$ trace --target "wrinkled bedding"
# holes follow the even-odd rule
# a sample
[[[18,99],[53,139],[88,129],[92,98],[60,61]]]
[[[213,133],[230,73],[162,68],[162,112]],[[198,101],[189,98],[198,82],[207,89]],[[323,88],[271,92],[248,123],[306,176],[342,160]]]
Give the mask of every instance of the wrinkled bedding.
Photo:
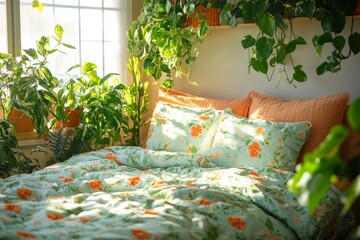
[[[322,203],[317,209],[314,215],[298,204],[296,196],[287,189],[286,183],[294,173],[270,167],[256,168],[218,168],[215,162],[203,155],[149,150],[138,147],[121,147],[117,146],[79,155],[31,174],[16,175],[0,181],[0,239],[170,239],[314,239],[322,237],[326,228],[342,208],[340,199],[341,194],[335,187],[331,189]]]

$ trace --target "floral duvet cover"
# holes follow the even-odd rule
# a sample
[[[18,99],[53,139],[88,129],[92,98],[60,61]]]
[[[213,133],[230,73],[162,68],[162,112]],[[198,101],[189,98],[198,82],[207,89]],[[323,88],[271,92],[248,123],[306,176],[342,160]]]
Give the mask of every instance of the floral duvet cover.
[[[333,187],[314,215],[309,214],[307,209],[298,204],[296,196],[287,190],[286,183],[294,174],[272,168],[220,168],[204,155],[155,151],[134,147],[111,147],[103,150],[82,154],[71,158],[65,162],[53,165],[32,174],[17,175],[0,181],[0,239],[183,239],[307,239],[322,238],[325,229],[341,209],[340,192]]]

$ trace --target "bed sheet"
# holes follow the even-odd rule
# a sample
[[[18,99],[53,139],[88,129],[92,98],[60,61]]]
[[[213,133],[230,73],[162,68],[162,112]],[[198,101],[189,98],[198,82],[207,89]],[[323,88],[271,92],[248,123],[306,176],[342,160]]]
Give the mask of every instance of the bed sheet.
[[[287,189],[286,182],[293,176],[293,172],[281,171],[275,168],[225,168],[217,167],[215,162],[203,155],[154,151],[137,147],[125,147],[117,146],[75,156],[62,163],[56,164],[30,174],[16,175],[0,181],[0,239],[155,239],[322,239],[326,228],[341,209],[341,193],[333,187],[316,211],[314,215],[298,204],[297,197]]]

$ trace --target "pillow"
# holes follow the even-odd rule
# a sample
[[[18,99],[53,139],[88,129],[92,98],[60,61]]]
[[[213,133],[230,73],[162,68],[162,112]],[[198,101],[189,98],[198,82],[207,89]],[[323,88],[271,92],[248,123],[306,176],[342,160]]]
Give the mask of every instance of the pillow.
[[[233,112],[237,115],[245,117],[249,116],[248,115],[248,111],[251,103],[251,99],[250,97],[234,99],[219,99],[205,98],[201,97],[170,89],[171,90],[165,90],[167,89],[160,88],[159,92],[158,101],[167,103],[174,104],[204,108],[208,108],[212,109],[221,110],[228,108],[231,108]]]
[[[307,121],[299,122],[274,122],[257,119],[250,119],[237,116],[225,110],[218,128],[211,148],[208,153],[212,159],[214,159],[217,165],[223,167],[267,167],[271,166],[283,170],[294,171],[298,155],[310,132],[311,127],[311,123]]]
[[[211,147],[212,142],[222,114],[222,112],[216,110],[199,108],[176,105],[172,105],[159,102],[156,106],[153,113],[148,134],[148,138],[146,142],[146,148],[153,150],[158,150],[175,152],[202,153]]]
[[[312,126],[311,134],[301,151],[299,157],[298,162],[302,162],[304,154],[313,150],[322,142],[329,132],[332,127],[337,124],[341,124],[345,109],[349,100],[349,94],[345,93],[341,93],[324,97],[306,100],[285,100],[264,95],[255,91],[250,91],[249,96],[252,100],[249,111],[249,118],[254,119],[263,119],[278,122],[287,122],[310,121]]]

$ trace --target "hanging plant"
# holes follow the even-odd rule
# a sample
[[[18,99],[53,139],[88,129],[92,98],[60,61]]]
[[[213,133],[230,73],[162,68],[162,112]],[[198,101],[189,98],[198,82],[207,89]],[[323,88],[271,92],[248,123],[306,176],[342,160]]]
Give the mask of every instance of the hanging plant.
[[[301,1],[290,0],[286,1],[282,0],[275,0],[271,1],[263,0],[256,0],[254,1],[232,1],[226,4],[221,14],[222,21],[235,28],[238,23],[237,19],[242,18],[245,23],[252,22],[259,28],[259,32],[257,36],[248,35],[243,38],[241,42],[242,46],[250,51],[249,60],[249,67],[265,75],[270,82],[276,69],[280,72],[280,80],[283,75],[287,82],[295,86],[294,81],[299,82],[303,82],[307,80],[307,75],[300,64],[294,62],[292,56],[299,45],[306,45],[307,43],[303,37],[295,34],[293,23],[294,18],[301,17],[315,18],[321,22],[323,33],[314,36],[312,40],[316,50],[316,54],[321,57],[324,44],[331,44],[333,48],[331,55],[316,69],[318,76],[327,72],[338,72],[341,68],[341,62],[360,51],[360,34],[354,31],[354,20],[352,16],[351,21],[351,34],[347,37],[342,35],[346,21],[346,16],[354,14],[357,1],[355,0],[342,1],[338,0],[326,1],[305,0]],[[343,53],[348,45],[349,53]],[[290,62],[290,71],[288,65],[288,59]]]

